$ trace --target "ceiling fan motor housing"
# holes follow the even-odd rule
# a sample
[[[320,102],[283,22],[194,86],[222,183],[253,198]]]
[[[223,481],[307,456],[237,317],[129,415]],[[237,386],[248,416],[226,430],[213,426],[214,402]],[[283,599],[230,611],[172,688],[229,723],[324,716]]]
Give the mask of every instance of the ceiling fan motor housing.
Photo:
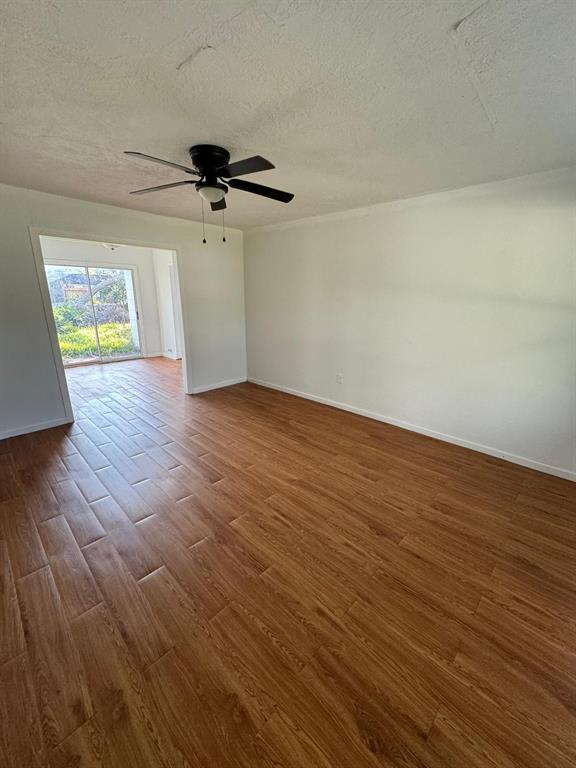
[[[202,175],[208,181],[217,182],[217,170],[228,165],[230,158],[230,153],[224,148],[213,145],[206,145],[205,144],[192,146],[189,151],[193,165]]]

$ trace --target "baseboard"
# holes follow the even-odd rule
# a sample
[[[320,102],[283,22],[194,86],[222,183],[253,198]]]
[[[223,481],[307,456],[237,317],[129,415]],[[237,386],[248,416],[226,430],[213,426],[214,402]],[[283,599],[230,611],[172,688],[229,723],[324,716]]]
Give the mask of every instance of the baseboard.
[[[219,382],[212,384],[200,387],[196,387],[192,388],[190,394],[200,394],[212,390],[226,387],[245,382],[247,381],[246,376],[241,378],[233,379]]]
[[[177,356],[165,353],[160,351],[161,352],[156,352],[146,353],[143,357],[147,359],[150,358],[158,358],[160,357],[172,360],[181,360],[183,356]]]
[[[553,466],[511,453],[460,438],[406,422],[344,403],[254,378],[248,377],[247,381],[268,388],[276,390],[356,414],[395,426],[482,453],[528,468],[576,482],[576,472]]]
[[[64,418],[43,422],[14,429],[0,431],[0,440],[18,436],[38,431],[40,431],[67,424],[73,423],[73,420],[65,416]]]

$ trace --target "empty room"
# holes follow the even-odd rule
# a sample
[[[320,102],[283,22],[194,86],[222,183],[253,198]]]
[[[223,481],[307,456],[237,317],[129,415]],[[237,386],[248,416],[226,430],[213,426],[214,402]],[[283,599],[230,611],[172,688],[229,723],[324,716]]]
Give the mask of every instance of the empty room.
[[[576,1],[565,0],[0,0],[0,766],[4,768],[574,768],[576,758]]]

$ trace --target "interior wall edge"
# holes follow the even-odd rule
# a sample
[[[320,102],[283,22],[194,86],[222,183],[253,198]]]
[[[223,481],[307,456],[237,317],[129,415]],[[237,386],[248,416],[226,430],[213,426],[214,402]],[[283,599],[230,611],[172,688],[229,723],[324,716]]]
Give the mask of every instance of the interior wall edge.
[[[29,425],[7,430],[0,431],[0,440],[2,440],[22,435],[45,430],[73,423],[75,419],[66,417],[64,418],[56,419]]]
[[[245,377],[240,378],[222,381],[193,388],[189,394],[195,395],[213,390],[227,387],[242,383],[250,380]]]
[[[200,232],[202,228],[202,219],[184,218],[167,214],[149,212],[120,205],[81,197],[76,197],[56,192],[50,192],[32,187],[21,186],[0,181],[0,188],[7,190],[12,190],[16,193],[26,193],[27,197],[41,201],[47,197],[57,200],[63,200],[72,205],[77,205],[79,209],[84,206],[95,206],[107,210],[112,215],[122,214],[131,219],[143,221],[156,219],[161,227],[162,221],[169,220],[174,222],[175,226],[193,226]],[[90,232],[73,234],[73,238],[83,239],[94,241],[115,242],[114,238],[108,238]],[[164,244],[151,245],[134,237],[129,244],[142,247],[155,247],[169,250],[173,250],[172,246]],[[217,235],[221,234],[221,224],[216,224],[205,222],[204,226],[206,231],[210,231]],[[226,225],[227,232],[239,233],[244,231],[240,228]],[[68,230],[63,230],[62,236],[70,237]],[[58,232],[54,231],[50,236],[59,236]]]
[[[243,234],[249,236],[256,234],[304,228],[318,224],[356,219],[366,217],[382,211],[396,211],[418,206],[422,207],[439,202],[448,202],[465,198],[481,198],[487,196],[496,187],[505,192],[511,192],[556,181],[564,177],[571,179],[576,173],[576,164],[570,164],[533,173],[492,180],[478,184],[421,193],[421,194],[381,201],[369,205],[344,209],[323,214],[313,215],[265,225],[249,227],[242,230]]]
[[[481,453],[518,465],[568,480],[576,483],[576,472],[565,468],[552,466],[529,458],[520,456],[497,448],[476,443],[457,436],[444,433],[390,417],[349,404],[258,379],[248,376],[247,381],[254,384],[302,398],[388,424]]]

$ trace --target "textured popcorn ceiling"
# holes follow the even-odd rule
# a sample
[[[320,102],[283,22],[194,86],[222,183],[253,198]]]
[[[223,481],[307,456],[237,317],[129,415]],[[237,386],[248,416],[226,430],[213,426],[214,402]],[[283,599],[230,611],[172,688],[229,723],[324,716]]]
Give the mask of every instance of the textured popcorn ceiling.
[[[252,180],[293,191],[297,197],[289,206],[230,190],[227,217],[231,226],[250,227],[533,172],[576,162],[576,0],[206,0],[2,0],[0,32],[0,182],[191,219],[200,218],[200,198],[187,188],[130,198],[129,190],[184,179],[178,171],[124,157],[121,151],[130,149],[187,163],[187,148],[194,143],[216,143],[227,147],[235,160],[258,152],[276,164],[277,170],[250,176]]]

